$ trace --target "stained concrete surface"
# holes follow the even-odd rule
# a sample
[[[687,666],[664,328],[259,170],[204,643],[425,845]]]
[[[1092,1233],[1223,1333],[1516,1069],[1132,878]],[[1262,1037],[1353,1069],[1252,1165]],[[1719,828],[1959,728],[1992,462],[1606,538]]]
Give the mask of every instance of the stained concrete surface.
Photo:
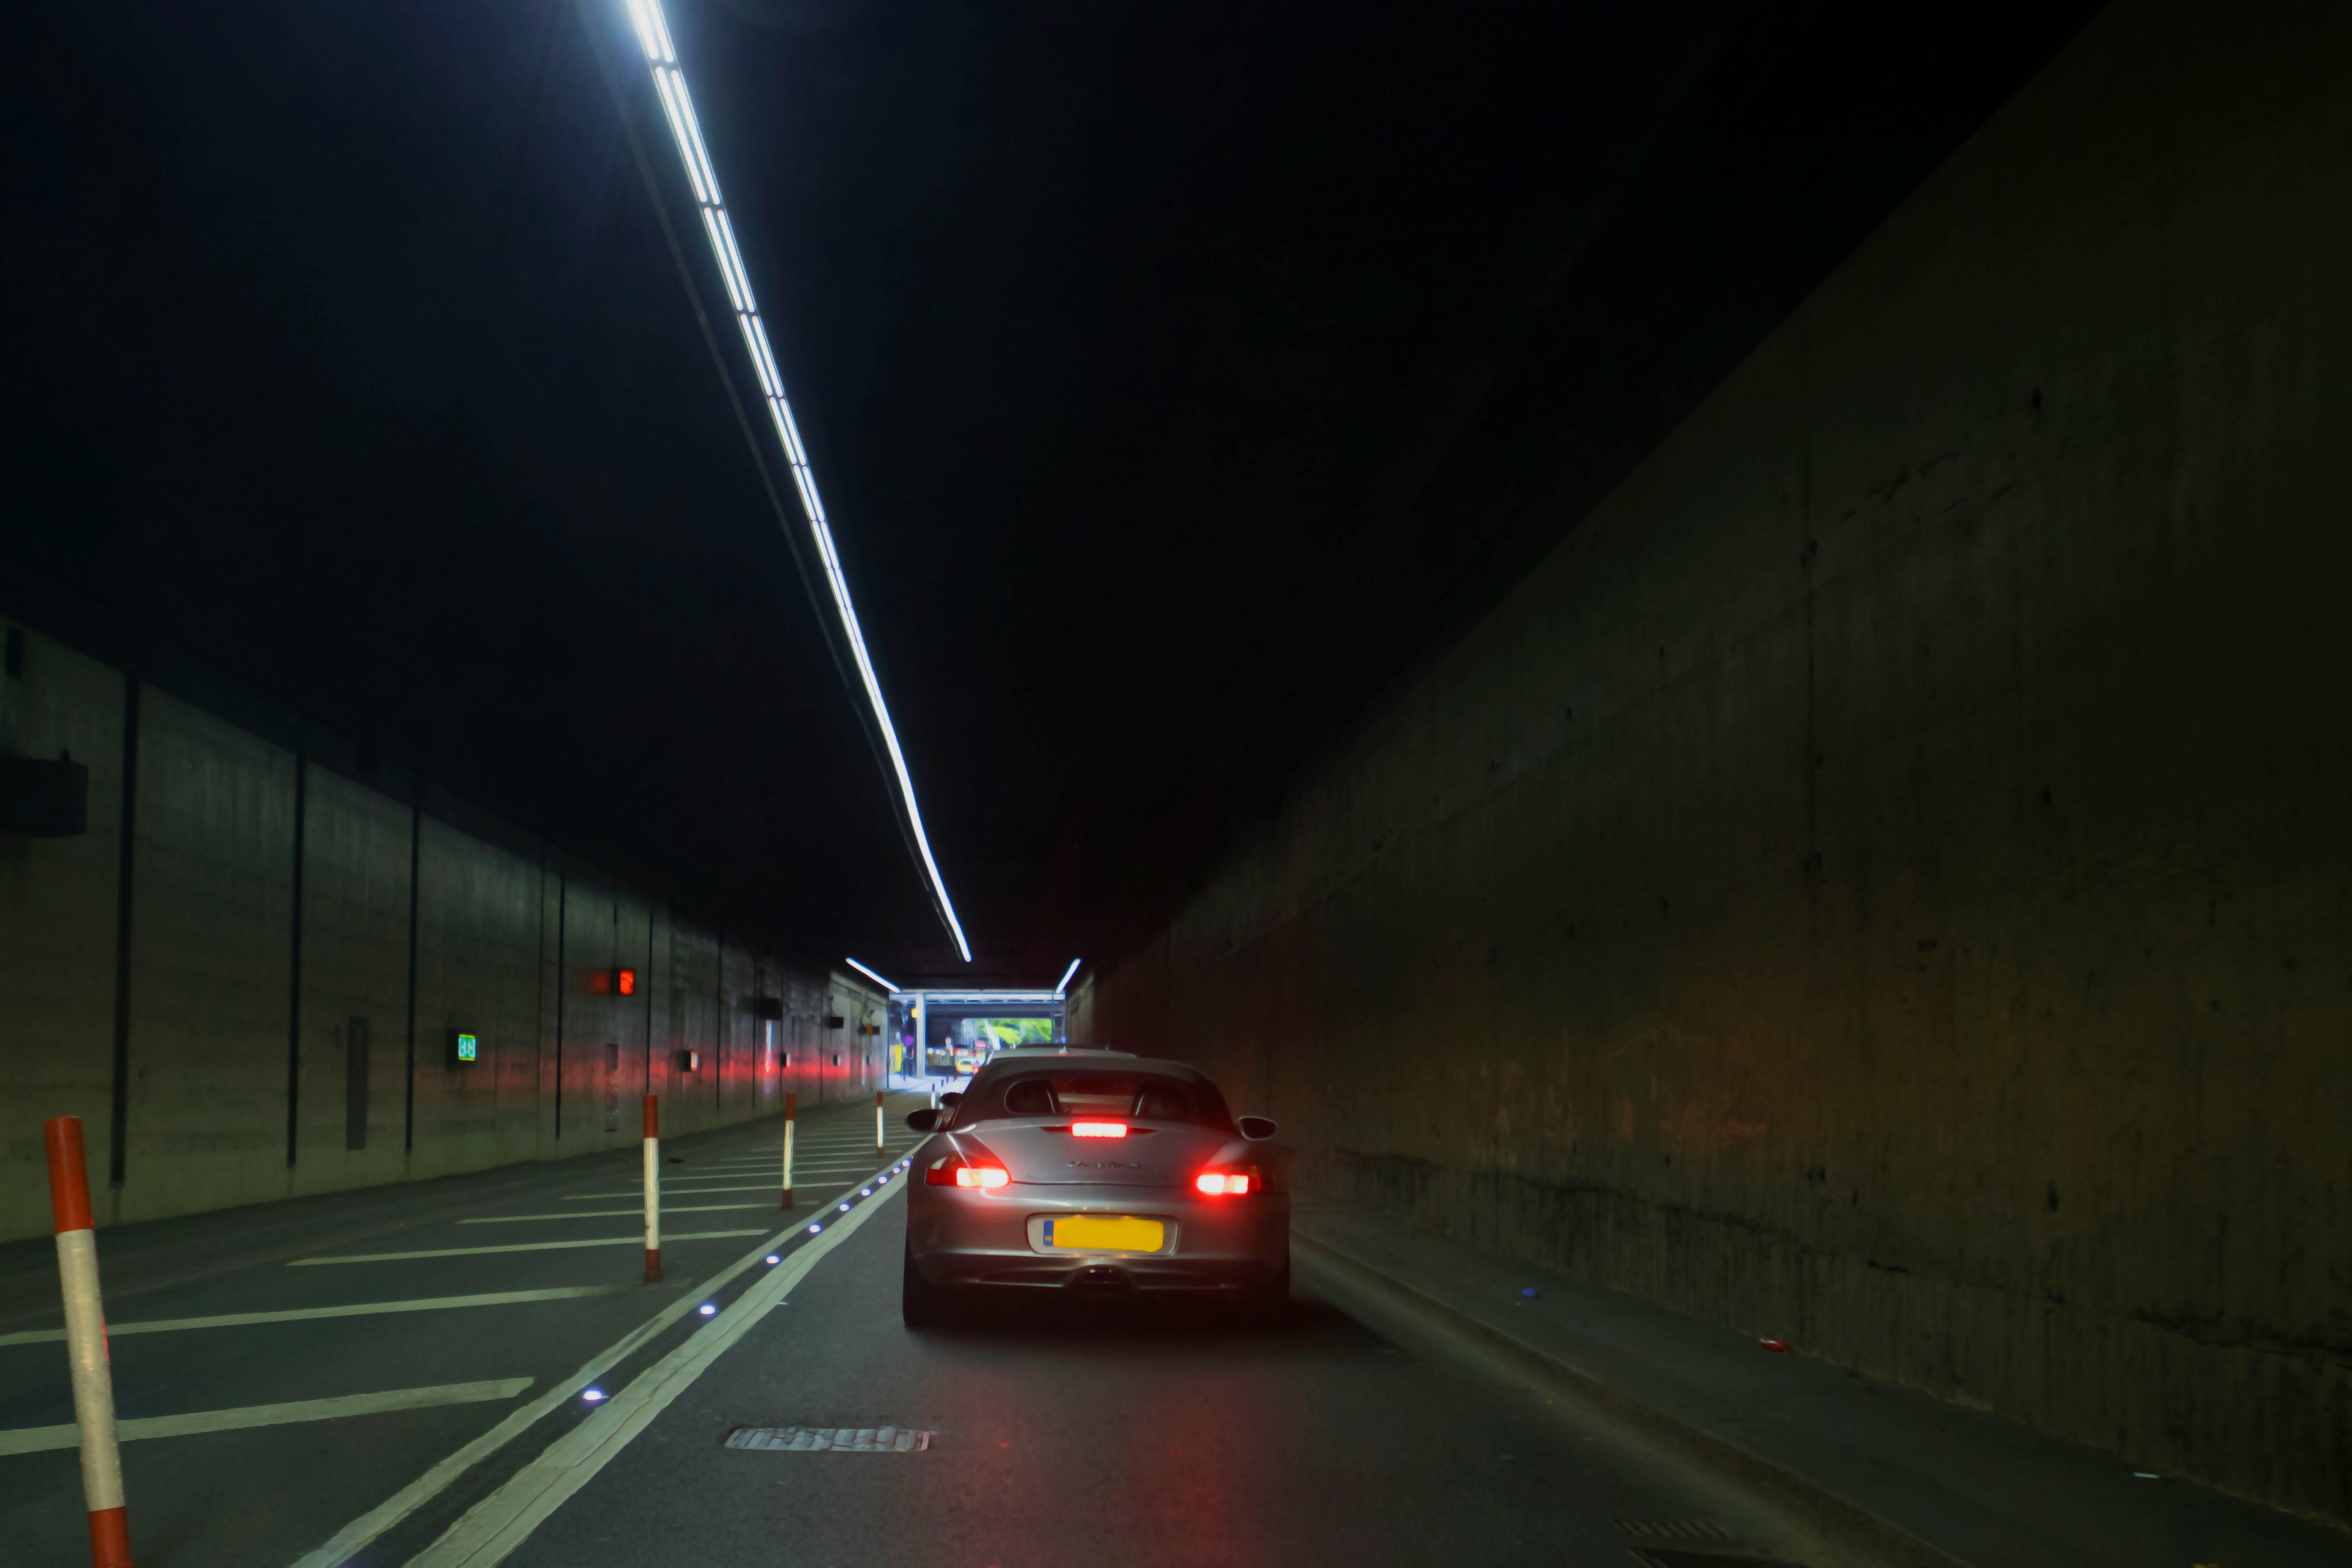
[[[1828,1360],[2296,1511],[2352,1522],[2352,729],[2342,719],[2343,455],[2352,444],[2352,218],[2342,200],[2352,134],[2352,9],[2305,0],[2123,0],[2106,8],[1774,331],[1531,575],[1395,701],[1158,936],[1094,979],[1076,1037],[1198,1061],[1299,1142],[1307,1183],[1746,1330],[1773,1324]]]
[[[151,682],[139,687],[131,843],[122,843],[126,677],[34,629],[26,633],[23,673],[0,680],[0,742],[36,756],[68,750],[90,768],[88,832],[58,839],[0,834],[0,1012],[13,1022],[0,1037],[0,1237],[42,1236],[49,1224],[39,1126],[51,1116],[81,1117],[101,1226],[634,1145],[637,1096],[661,1094],[674,1134],[775,1114],[788,1091],[810,1107],[877,1084],[887,1047],[882,1038],[824,1026],[831,1015],[870,1021],[880,998],[855,979],[733,943],[546,846],[494,842],[415,802],[341,773]],[[124,1179],[110,1182],[117,1025],[123,1030]],[[462,1028],[482,1042],[476,1067],[450,1066],[448,1035]],[[128,955],[119,942],[125,847],[131,865]],[[614,994],[616,968],[637,972],[634,994]],[[773,997],[783,1017],[758,1018],[753,998]]]

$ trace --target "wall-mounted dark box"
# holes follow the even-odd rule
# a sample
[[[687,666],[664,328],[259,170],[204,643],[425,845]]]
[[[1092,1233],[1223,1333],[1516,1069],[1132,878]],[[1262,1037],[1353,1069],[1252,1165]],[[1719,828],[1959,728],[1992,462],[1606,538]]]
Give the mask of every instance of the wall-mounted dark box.
[[[88,768],[63,752],[56,761],[15,756],[0,758],[0,831],[45,837],[80,836],[87,831]]]

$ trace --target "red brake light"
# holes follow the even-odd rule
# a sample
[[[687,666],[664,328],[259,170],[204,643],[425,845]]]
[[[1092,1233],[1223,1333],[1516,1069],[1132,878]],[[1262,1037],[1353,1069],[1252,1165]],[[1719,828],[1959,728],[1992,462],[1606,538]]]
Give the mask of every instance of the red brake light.
[[[1009,1170],[975,1142],[971,1146],[977,1159],[961,1152],[954,1152],[934,1161],[925,1170],[925,1184],[995,1190],[1008,1185],[1011,1179]]]
[[[1197,1174],[1194,1184],[1197,1191],[1205,1195],[1246,1195],[1254,1185],[1254,1172],[1210,1171]]]
[[[1076,1121],[1072,1124],[1071,1131],[1074,1136],[1087,1138],[1122,1138],[1128,1135],[1129,1129],[1126,1123],[1112,1121]]]

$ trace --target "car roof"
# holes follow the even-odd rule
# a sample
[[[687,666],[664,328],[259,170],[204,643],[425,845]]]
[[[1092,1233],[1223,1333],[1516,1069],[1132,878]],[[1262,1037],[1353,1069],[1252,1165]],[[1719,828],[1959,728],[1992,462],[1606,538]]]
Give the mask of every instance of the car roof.
[[[976,1077],[999,1076],[998,1064],[1003,1064],[1003,1071],[1066,1062],[1073,1066],[1162,1073],[1213,1083],[1200,1069],[1190,1064],[1172,1060],[1139,1058],[1130,1053],[1096,1047],[1024,1047],[995,1053]]]
[[[994,1052],[998,1057],[1023,1056],[1100,1056],[1133,1059],[1135,1054],[1102,1047],[1063,1045],[1024,1045]]]

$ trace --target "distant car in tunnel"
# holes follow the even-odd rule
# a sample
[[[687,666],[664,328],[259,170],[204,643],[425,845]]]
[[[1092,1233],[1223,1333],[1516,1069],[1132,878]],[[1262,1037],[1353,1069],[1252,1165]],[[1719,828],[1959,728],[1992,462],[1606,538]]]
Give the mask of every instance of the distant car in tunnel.
[[[937,1326],[977,1301],[1089,1296],[1233,1300],[1268,1310],[1288,1299],[1288,1184],[1270,1143],[1277,1128],[1265,1117],[1233,1118],[1215,1083],[1189,1065],[1094,1049],[1018,1048],[991,1057],[955,1105],[909,1114],[908,1126],[929,1134],[910,1165],[901,1311],[908,1327]]]

